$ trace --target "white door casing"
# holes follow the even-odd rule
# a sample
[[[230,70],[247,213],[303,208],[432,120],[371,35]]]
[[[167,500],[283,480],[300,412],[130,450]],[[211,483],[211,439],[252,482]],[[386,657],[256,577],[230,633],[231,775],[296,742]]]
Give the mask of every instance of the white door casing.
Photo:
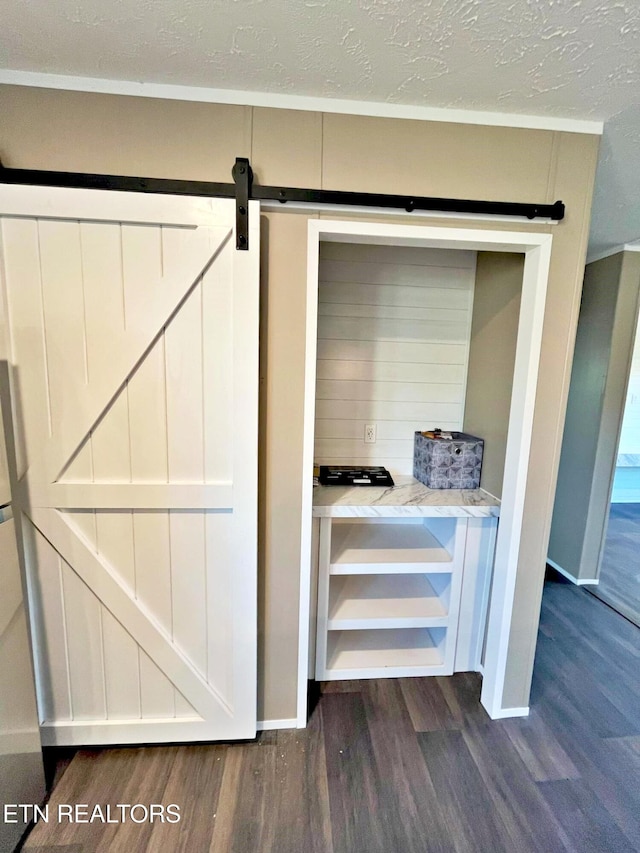
[[[493,719],[528,715],[528,707],[504,707],[503,699],[526,491],[552,240],[551,234],[532,231],[525,232],[457,227],[416,226],[385,222],[325,220],[308,220],[307,295],[304,411],[302,469],[309,470],[313,462],[317,351],[319,247],[321,241],[329,241],[399,246],[421,246],[429,248],[523,253],[525,262],[507,442],[500,519],[496,537],[494,566],[488,608],[481,702]],[[298,727],[306,726],[308,701],[310,603],[311,599],[312,495],[313,487],[310,478],[302,481],[302,514],[297,723]],[[538,609],[539,603],[533,602],[531,606]],[[544,561],[537,570],[544,571]]]
[[[16,443],[15,502],[24,542],[43,744],[76,744],[243,739],[256,735],[256,634],[259,203],[250,202],[250,251],[235,251],[234,201],[70,189],[0,186],[1,265],[9,338]]]

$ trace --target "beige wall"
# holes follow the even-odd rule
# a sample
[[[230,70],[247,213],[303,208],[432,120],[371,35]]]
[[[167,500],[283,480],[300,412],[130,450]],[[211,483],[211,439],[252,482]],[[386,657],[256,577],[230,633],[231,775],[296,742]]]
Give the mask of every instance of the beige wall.
[[[623,255],[619,254],[588,265],[585,272],[565,426],[548,552],[549,558],[574,577],[595,578],[597,555],[591,559],[591,574],[581,571],[588,510],[592,492],[594,468],[605,383],[611,349],[612,334]]]
[[[481,486],[497,497],[502,496],[506,442],[508,427],[524,266],[524,255],[505,253],[478,252],[464,424],[464,431],[482,437],[485,441]]]
[[[505,706],[527,704],[551,511],[582,276],[598,137],[556,132],[323,114],[6,87],[0,89],[0,155],[7,166],[229,181],[235,156],[250,156],[256,179],[263,183],[425,195],[549,202],[561,197],[568,206],[565,221],[556,227],[535,223],[504,224],[505,229],[551,231],[554,241],[541,362],[542,380],[537,398],[529,484],[504,698]],[[263,271],[262,367],[260,659],[259,718],[284,719],[295,716],[301,499],[302,409],[306,263],[305,216],[277,212],[264,217],[267,267]],[[453,225],[451,220],[429,219],[429,224]]]
[[[549,546],[549,558],[577,580],[590,580],[598,577],[600,557],[607,520],[611,487],[624,408],[627,383],[632,355],[640,290],[640,254],[627,252],[617,254],[590,264],[586,267],[560,464]]]

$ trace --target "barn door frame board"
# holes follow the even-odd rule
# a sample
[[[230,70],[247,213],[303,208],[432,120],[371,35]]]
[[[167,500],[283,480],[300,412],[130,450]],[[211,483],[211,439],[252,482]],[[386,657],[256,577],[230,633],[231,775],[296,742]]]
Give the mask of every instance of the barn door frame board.
[[[525,259],[505,463],[501,512],[497,533],[493,581],[490,599],[481,701],[492,719],[528,715],[528,708],[503,707],[503,696],[527,482],[552,240],[551,234],[423,226],[350,221],[311,220],[308,225],[306,338],[302,470],[310,473],[314,459],[315,404],[320,241],[397,246],[417,246],[430,248],[524,253]],[[310,475],[302,480],[301,571],[298,676],[298,727],[306,727],[312,587],[312,518],[313,486]]]
[[[555,222],[563,220],[566,206],[559,200],[551,204],[414,196],[271,186],[254,184],[252,167],[248,158],[237,157],[231,171],[234,183],[194,181],[85,173],[79,173],[21,169],[5,167],[0,160],[0,183],[181,195],[236,198],[236,250],[249,249],[249,220],[248,201],[275,202],[280,205],[290,203],[317,206],[343,206],[401,211],[408,214],[417,211],[497,217],[523,217],[529,220],[544,219]]]

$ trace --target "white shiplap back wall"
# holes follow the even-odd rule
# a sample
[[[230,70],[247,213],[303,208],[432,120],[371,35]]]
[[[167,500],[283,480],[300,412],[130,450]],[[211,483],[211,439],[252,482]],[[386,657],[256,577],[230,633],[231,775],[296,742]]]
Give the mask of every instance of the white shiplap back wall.
[[[381,464],[398,474],[412,474],[414,431],[429,428],[462,429],[476,264],[476,252],[324,242],[320,247],[315,445],[316,464]],[[365,425],[376,425],[377,442],[364,444]]]

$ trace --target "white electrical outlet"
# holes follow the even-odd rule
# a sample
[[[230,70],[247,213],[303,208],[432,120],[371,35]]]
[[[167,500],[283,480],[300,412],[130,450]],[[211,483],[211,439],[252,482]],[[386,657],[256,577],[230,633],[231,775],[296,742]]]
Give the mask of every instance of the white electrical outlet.
[[[377,439],[377,429],[375,424],[365,425],[364,434],[364,443],[375,443]]]

